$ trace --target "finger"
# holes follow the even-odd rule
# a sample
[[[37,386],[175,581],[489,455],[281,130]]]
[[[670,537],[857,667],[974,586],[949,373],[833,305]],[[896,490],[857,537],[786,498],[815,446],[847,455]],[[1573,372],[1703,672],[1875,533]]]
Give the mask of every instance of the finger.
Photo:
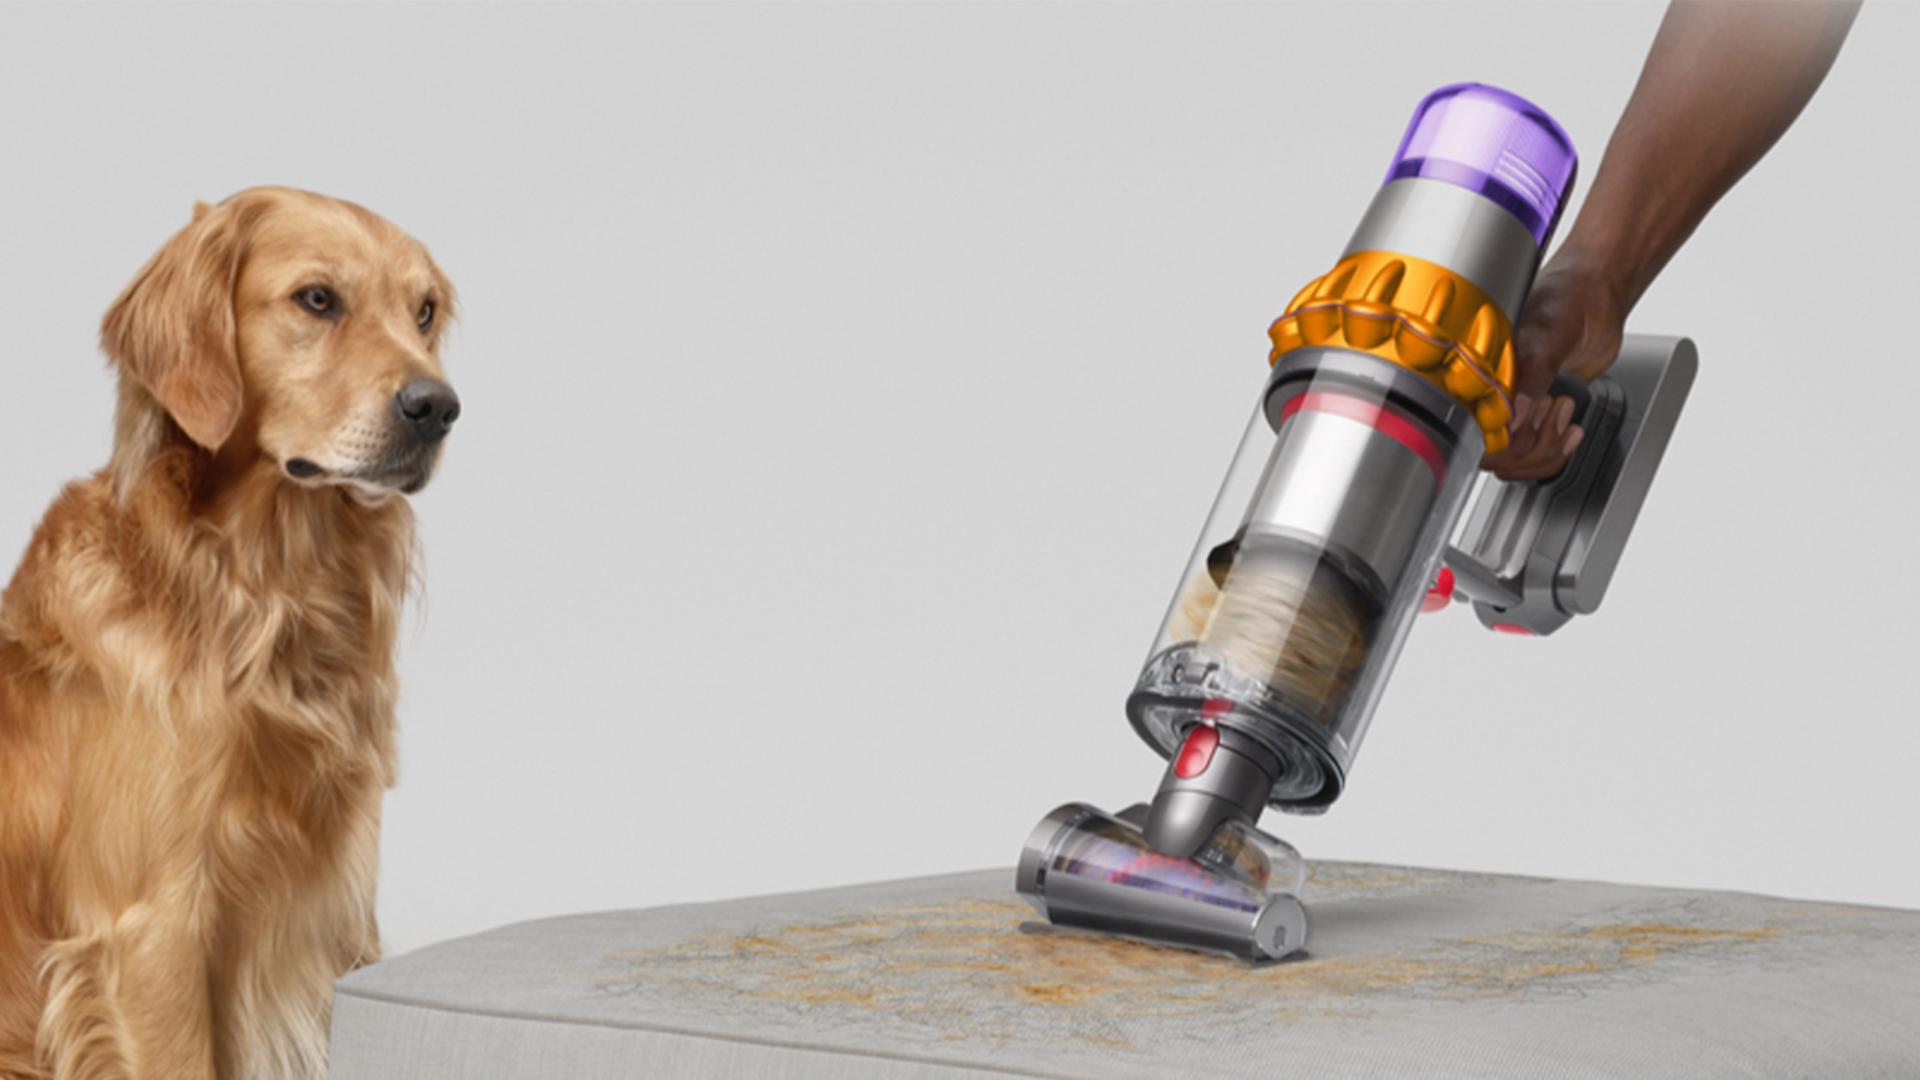
[[[1551,439],[1540,439],[1524,453],[1505,452],[1487,460],[1486,465],[1499,479],[1521,481],[1549,479],[1564,469],[1583,440],[1585,430],[1577,425],[1570,425],[1562,433]]]
[[[1555,441],[1566,432],[1571,422],[1576,403],[1572,398],[1567,397],[1556,398],[1553,410],[1553,431],[1556,437]]]
[[[1551,398],[1530,399],[1528,411],[1523,421],[1517,424],[1510,438],[1509,451],[1516,464],[1531,459],[1543,436],[1543,425],[1550,417],[1552,410]]]
[[[1576,403],[1571,397],[1547,396],[1538,399],[1526,394],[1516,394],[1508,444],[1500,453],[1483,457],[1483,466],[1503,480],[1529,480],[1550,478],[1564,468],[1581,436],[1576,434],[1580,429],[1571,423]]]
[[[1571,413],[1571,399],[1549,397],[1544,399],[1531,410],[1526,438],[1520,441],[1516,452],[1517,466],[1531,470],[1550,466],[1557,456],[1557,447]]]
[[[1533,447],[1536,437],[1536,430],[1530,422],[1518,425],[1510,432],[1508,444],[1502,452],[1508,462],[1516,462],[1526,457]]]
[[[1554,455],[1545,460],[1533,459],[1522,462],[1518,462],[1507,468],[1502,478],[1520,481],[1535,481],[1547,479],[1557,474],[1562,466],[1553,458],[1558,456]]]
[[[1512,478],[1520,480],[1537,480],[1553,475],[1555,470],[1551,458],[1544,460],[1536,455],[1514,463],[1507,470]]]
[[[1482,463],[1501,480],[1521,480],[1533,478],[1542,466],[1540,449],[1536,446],[1527,448],[1523,451],[1516,448],[1510,448],[1498,454],[1487,457]]]
[[[1492,470],[1498,479],[1511,482],[1522,482],[1540,479],[1552,474],[1541,471],[1540,466],[1517,462],[1500,465]]]
[[[1539,401],[1538,405],[1531,410],[1529,420],[1529,426],[1536,436],[1549,430],[1549,426],[1555,407],[1555,401],[1551,397],[1543,396]]]
[[[1548,395],[1541,395],[1535,401],[1529,412],[1528,425],[1536,443],[1543,436],[1550,434],[1552,430],[1552,420],[1557,400]]]
[[[1557,475],[1565,469],[1584,437],[1584,429],[1574,424],[1551,440],[1543,440],[1519,467],[1533,479],[1546,479]]]

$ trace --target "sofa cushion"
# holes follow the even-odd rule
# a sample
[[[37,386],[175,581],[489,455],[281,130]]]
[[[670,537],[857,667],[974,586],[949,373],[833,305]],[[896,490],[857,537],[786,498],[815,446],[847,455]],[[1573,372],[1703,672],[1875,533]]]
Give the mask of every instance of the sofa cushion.
[[[1920,913],[1726,893],[1322,862],[1306,888],[1312,930],[1307,956],[1262,966],[1038,926],[1005,869],[715,903],[564,917],[520,924],[422,949],[349,975],[338,983],[333,1024],[334,1078],[865,1077],[1383,1077],[1905,1077],[1920,1075]]]

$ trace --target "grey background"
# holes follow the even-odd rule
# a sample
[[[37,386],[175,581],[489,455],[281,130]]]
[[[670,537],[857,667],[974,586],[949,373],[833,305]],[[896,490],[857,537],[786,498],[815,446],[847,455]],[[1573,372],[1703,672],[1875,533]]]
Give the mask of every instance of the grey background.
[[[1559,116],[1594,166],[1660,17],[1658,6],[1408,6],[7,7],[0,16],[0,546],[9,564],[60,483],[106,460],[112,389],[93,342],[104,306],[199,200],[261,182],[293,183],[364,202],[425,239],[462,289],[466,315],[448,355],[466,410],[441,477],[420,499],[429,600],[403,644],[402,776],[387,805],[381,915],[397,949],[513,919],[1007,864],[1037,816],[1070,797],[1116,806],[1148,794],[1160,768],[1120,711],[1263,376],[1266,323],[1339,253],[1420,94],[1449,80],[1482,79],[1520,90]],[[1414,633],[1343,801],[1325,818],[1268,822],[1313,855],[1699,886],[1920,906],[1910,829],[1920,812],[1913,677],[1912,287],[1916,226],[1910,56],[1920,9],[1873,5],[1801,124],[1708,221],[1643,303],[1633,325],[1697,337],[1704,373],[1604,611],[1549,641],[1488,635],[1460,608]]]

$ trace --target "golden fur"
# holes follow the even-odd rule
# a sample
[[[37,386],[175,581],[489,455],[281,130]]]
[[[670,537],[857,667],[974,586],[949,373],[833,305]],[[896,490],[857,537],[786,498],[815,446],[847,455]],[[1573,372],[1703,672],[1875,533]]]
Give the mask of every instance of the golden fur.
[[[331,980],[378,955],[374,903],[380,800],[393,778],[394,638],[413,548],[411,509],[397,492],[424,484],[435,455],[395,449],[393,394],[410,377],[442,378],[437,342],[452,302],[450,285],[418,242],[363,208],[304,192],[256,188],[205,208],[154,257],[104,317],[101,342],[120,374],[114,446],[108,467],[66,488],[43,518],[0,605],[0,1078],[323,1077]],[[295,296],[317,283],[339,299],[331,317],[304,308]],[[321,472],[296,480],[289,461],[313,461]]]
[[[1174,642],[1201,641],[1242,675],[1254,677],[1319,723],[1334,729],[1366,659],[1375,620],[1361,594],[1342,576],[1318,562],[1314,552],[1270,540],[1235,544],[1231,563],[1217,581],[1207,569],[1197,573],[1176,602],[1168,629]]]

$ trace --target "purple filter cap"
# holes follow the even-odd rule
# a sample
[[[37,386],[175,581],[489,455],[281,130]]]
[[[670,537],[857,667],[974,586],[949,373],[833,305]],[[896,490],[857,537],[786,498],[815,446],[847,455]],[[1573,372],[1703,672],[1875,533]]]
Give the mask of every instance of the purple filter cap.
[[[1466,82],[1434,90],[1418,105],[1386,177],[1387,181],[1420,176],[1452,183],[1480,193],[1516,216],[1531,232],[1542,249],[1548,244],[1573,185],[1577,169],[1577,153],[1563,128],[1544,111],[1519,96],[1490,85]]]

